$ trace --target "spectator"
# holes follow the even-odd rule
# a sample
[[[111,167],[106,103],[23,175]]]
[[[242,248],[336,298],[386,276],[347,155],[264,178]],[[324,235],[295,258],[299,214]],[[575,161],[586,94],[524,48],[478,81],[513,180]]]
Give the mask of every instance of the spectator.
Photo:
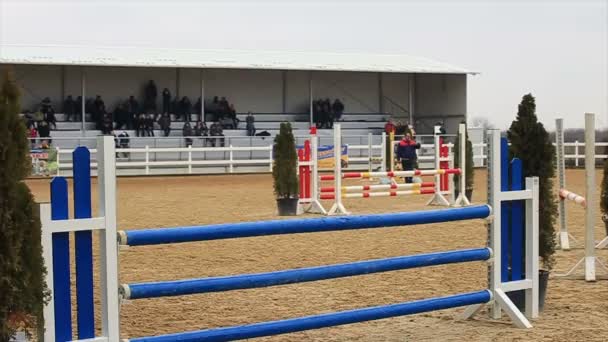
[[[33,119],[37,127],[40,126],[41,122],[45,121],[44,120],[44,115],[40,110],[36,112],[35,112],[33,116]]]
[[[161,129],[164,133],[164,136],[167,137],[170,135],[171,127],[171,119],[169,114],[165,112],[158,121],[159,125]]]
[[[396,128],[391,119],[389,119],[386,124],[385,123],[384,129],[387,135],[391,133],[395,133],[396,129]]]
[[[138,119],[139,107],[139,105],[136,99],[131,95],[128,100],[127,102],[127,106],[126,111],[127,109],[129,119],[127,123],[128,125],[128,129],[133,129],[135,126]]]
[[[208,137],[208,129],[206,125],[203,121],[198,121],[194,129],[194,135],[200,137],[201,137],[202,142],[202,146],[206,146],[207,145],[206,140],[207,135]]]
[[[321,117],[321,105],[319,101],[317,100],[318,101],[313,101],[313,121],[318,129],[322,127],[321,122],[322,122]]]
[[[49,144],[53,141],[50,139],[50,129],[48,123],[45,121],[41,121],[38,125],[38,134],[41,139],[46,140],[50,143]]]
[[[66,121],[70,122],[73,116],[76,121],[77,120],[76,115],[76,104],[73,99],[72,95],[68,95],[63,104],[63,111],[66,116]]]
[[[222,97],[219,102],[219,114],[220,114],[222,118],[228,115],[229,113],[229,104],[226,98],[224,97]]]
[[[128,133],[126,131],[122,131],[118,136],[118,148],[122,148],[124,149],[129,148],[129,143],[130,141]],[[126,152],[121,152],[122,159],[123,158],[128,158],[128,153]]]
[[[233,129],[237,129],[240,121],[237,117],[235,108],[233,104],[231,104],[230,103],[228,112],[228,116],[232,121],[232,125]]]
[[[83,101],[82,96],[78,96],[75,102],[75,115],[79,118],[77,119],[81,119],[81,115],[83,115]]]
[[[33,125],[28,127],[28,134],[30,141],[32,150],[34,148],[35,148],[37,142],[36,139],[38,136],[38,132],[36,128]]]
[[[139,114],[135,123],[136,136],[138,137],[142,137],[145,136],[145,115],[143,114]]]
[[[329,98],[327,98],[327,99],[323,101],[322,109],[323,117],[324,121],[323,124],[325,128],[332,129],[333,127],[333,115],[331,109],[331,103]]]
[[[104,101],[101,98],[101,96],[97,95],[95,100],[93,103],[92,113],[93,115],[93,121],[96,122],[97,129],[100,129],[103,120],[103,116],[106,112],[105,105]]]
[[[146,136],[154,137],[154,123],[155,119],[154,118],[154,114],[148,114],[144,121],[145,129]]]
[[[442,122],[437,122],[434,127],[434,134],[437,135],[445,135],[446,133],[446,131],[444,127]]]
[[[180,119],[183,114],[184,121],[191,121],[191,115],[192,107],[191,102],[187,96],[184,96],[181,100],[179,105],[180,107]]]
[[[130,116],[128,112],[128,102],[124,102],[119,104],[116,108],[114,112],[114,117],[116,121],[116,129],[128,129]]]
[[[109,135],[112,133],[113,129],[113,122],[111,114],[107,113],[105,113],[104,115],[103,113],[103,118],[102,122],[101,129],[103,135]]]
[[[218,123],[220,122],[216,122],[211,125],[209,132],[210,130],[210,136],[213,137],[223,137],[221,138],[212,138],[211,140],[211,144],[214,148],[216,145],[217,140],[219,140],[222,147],[224,147],[224,142],[225,144],[222,126]]]
[[[162,114],[166,114],[170,113],[171,95],[170,91],[166,88],[165,87],[162,93],[162,104],[163,108],[162,110]]]
[[[56,122],[57,122],[54,110],[53,111],[52,107],[45,113],[44,114],[44,121],[45,121],[50,125],[48,126],[53,125],[53,129],[57,130]]]
[[[201,108],[202,103],[201,102],[201,97],[199,96],[196,103],[194,105],[192,111],[194,114],[198,114],[199,116],[199,119],[197,119],[201,121],[204,119],[199,115],[202,115]]]
[[[156,111],[157,89],[157,88],[153,80],[150,80],[145,88],[144,95],[145,93],[144,104],[144,109],[147,114],[155,113]]]
[[[340,121],[344,110],[344,105],[340,100],[336,98],[332,106],[332,108],[334,116],[335,121]]]
[[[182,132],[182,136],[183,135],[185,139],[185,143],[187,147],[192,145],[192,138],[191,138],[193,134],[192,129],[189,122],[187,120],[184,124]]]
[[[408,171],[413,170],[416,165],[417,158],[416,149],[420,149],[420,144],[415,141],[411,136],[409,132],[406,132],[402,139],[399,143],[397,147],[397,158],[401,163],[403,171]],[[405,183],[412,183],[412,177],[405,177]]]
[[[43,114],[45,114],[50,111],[53,111],[54,113],[54,109],[52,107],[51,101],[49,97],[45,97],[41,102],[41,110]]]
[[[250,112],[248,112],[248,114],[246,118],[246,124],[247,136],[255,136],[256,129],[255,126],[255,119],[252,113]]]
[[[175,119],[179,119],[179,118],[182,114],[180,111],[180,102],[177,96],[176,95],[171,103],[170,113],[174,114],[175,115]]]
[[[219,120],[221,119],[220,114],[219,115],[220,109],[219,98],[216,96],[214,96],[212,103],[209,105],[208,112],[213,115],[213,119],[215,120]]]

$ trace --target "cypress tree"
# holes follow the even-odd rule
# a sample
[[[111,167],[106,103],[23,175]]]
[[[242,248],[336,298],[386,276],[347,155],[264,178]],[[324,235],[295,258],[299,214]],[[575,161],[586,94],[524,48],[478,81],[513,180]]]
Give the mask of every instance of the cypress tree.
[[[291,123],[285,122],[280,124],[280,130],[279,135],[275,136],[273,149],[274,165],[273,169],[274,189],[277,198],[297,198],[299,187],[296,168],[297,168],[297,155],[294,136],[292,130]]]
[[[466,174],[465,185],[466,190],[472,190],[474,187],[474,172],[473,147],[468,135],[468,130],[465,130],[465,137],[466,141],[465,152],[465,162],[464,169]],[[454,153],[454,159],[458,168],[463,168],[463,166],[459,165],[460,161],[460,136],[458,136],[456,140],[455,148]],[[455,183],[455,187],[456,191],[459,191],[461,178],[457,176]]]
[[[31,167],[29,156],[29,145],[23,120],[19,116],[19,90],[10,72],[7,70],[4,75],[0,90],[0,341],[7,341],[14,336],[18,324],[29,332],[37,320],[40,328],[42,325],[42,309],[48,297],[48,292],[44,279],[46,271],[43,263],[41,241],[41,226],[34,199],[28,187],[23,181],[29,174]]]
[[[554,228],[557,215],[557,206],[555,193],[553,189],[553,178],[555,174],[555,149],[547,131],[537,117],[535,99],[530,93],[523,97],[518,109],[516,120],[512,122],[507,134],[511,143],[510,152],[512,156],[522,160],[524,177],[539,177],[539,253],[546,269],[551,270],[555,262],[554,257],[556,245]]]
[[[603,170],[603,178],[601,184],[600,206],[602,214],[602,220],[605,224],[607,228],[608,226],[608,159],[604,161]],[[608,234],[608,227],[606,233]]]

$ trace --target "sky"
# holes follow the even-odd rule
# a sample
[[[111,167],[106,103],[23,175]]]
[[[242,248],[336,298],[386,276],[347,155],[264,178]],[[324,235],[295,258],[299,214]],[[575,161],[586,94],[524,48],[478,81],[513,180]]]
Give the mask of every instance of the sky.
[[[517,112],[517,106],[524,94],[531,93],[536,97],[538,118],[549,128],[554,128],[554,118],[564,117],[566,127],[582,127],[584,112],[596,112],[597,126],[608,128],[608,0],[548,1],[316,1],[285,0],[281,1],[153,1],[130,0],[114,1],[0,0],[0,42],[8,44],[47,44],[101,46],[131,46],[177,48],[351,52],[421,56],[478,71],[479,75],[468,77],[468,118],[485,117],[498,128],[507,128]]]

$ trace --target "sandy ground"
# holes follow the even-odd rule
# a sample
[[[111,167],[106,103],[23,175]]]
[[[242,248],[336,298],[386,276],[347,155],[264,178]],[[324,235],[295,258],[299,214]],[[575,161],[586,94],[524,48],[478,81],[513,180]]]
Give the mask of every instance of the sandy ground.
[[[482,263],[467,263],[259,289],[126,302],[121,311],[121,335],[127,338],[259,322],[393,303],[483,289],[486,285],[486,266]],[[485,246],[487,232],[482,220],[386,229],[292,235],[130,248],[120,253],[120,275],[122,283],[215,276],[268,271],[404,255]],[[485,311],[471,321],[456,321],[452,317],[463,309],[455,309],[265,338],[272,341],[449,341],[595,341],[608,340],[608,280],[589,283],[579,280],[550,279],[546,308],[531,330],[514,329],[506,317],[500,322],[489,320]],[[118,212],[120,229],[131,229],[272,219],[277,218],[270,175],[240,175],[158,178],[122,178],[118,180]],[[354,213],[373,213],[423,210],[427,196],[401,198],[352,199],[346,201],[346,207]],[[573,235],[583,240],[584,211],[574,205],[568,205],[568,222]],[[582,256],[582,249],[558,253],[555,274],[567,270]],[[584,170],[568,170],[567,180],[570,190],[584,194]],[[39,201],[49,201],[48,180],[33,180],[29,183]],[[477,171],[474,202],[483,203],[486,197],[485,171]],[[596,237],[605,236],[597,209]],[[605,261],[608,257],[608,251],[599,251],[599,256]]]

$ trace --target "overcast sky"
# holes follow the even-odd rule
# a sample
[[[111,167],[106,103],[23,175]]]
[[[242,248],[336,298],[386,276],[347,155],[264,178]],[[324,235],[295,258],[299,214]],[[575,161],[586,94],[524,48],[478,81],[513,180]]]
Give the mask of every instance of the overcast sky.
[[[42,44],[158,47],[171,48],[293,50],[339,52],[395,53],[426,57],[479,71],[480,75],[469,77],[468,118],[486,117],[499,128],[507,128],[516,113],[517,106],[523,94],[531,92],[537,97],[538,114],[548,127],[553,128],[555,117],[565,117],[567,127],[583,127],[583,112],[595,112],[598,116],[597,126],[608,127],[608,0],[548,1],[428,1],[421,2],[357,1],[140,1],[130,0],[112,1],[0,0],[0,42],[7,44]]]

